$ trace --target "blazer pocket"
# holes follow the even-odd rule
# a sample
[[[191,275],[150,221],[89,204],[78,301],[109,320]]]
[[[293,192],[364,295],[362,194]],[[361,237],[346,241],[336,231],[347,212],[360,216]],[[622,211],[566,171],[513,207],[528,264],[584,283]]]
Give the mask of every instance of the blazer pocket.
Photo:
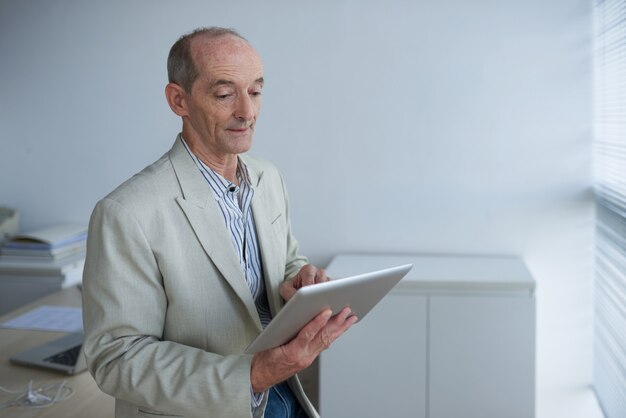
[[[284,236],[286,233],[288,228],[286,224],[286,218],[282,213],[278,213],[277,215],[272,217],[270,222],[271,228],[272,233],[278,236]]]
[[[280,223],[277,224],[277,222],[279,222],[283,216],[282,212],[281,214],[280,212],[278,215],[274,217],[274,218],[271,222],[272,225],[280,225]]]
[[[139,415],[144,417],[161,418],[183,418],[182,416],[178,415],[172,415],[167,413],[163,413],[158,411],[153,411],[140,408],[138,408],[138,413]]]

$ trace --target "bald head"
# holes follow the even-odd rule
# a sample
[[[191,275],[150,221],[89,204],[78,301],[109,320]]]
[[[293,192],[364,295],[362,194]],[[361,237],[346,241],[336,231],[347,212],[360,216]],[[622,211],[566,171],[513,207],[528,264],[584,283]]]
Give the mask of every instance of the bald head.
[[[180,37],[170,50],[167,63],[168,76],[169,82],[177,84],[183,88],[187,93],[191,93],[192,86],[198,76],[200,71],[197,64],[198,50],[201,49],[204,57],[213,50],[213,48],[197,48],[198,44],[209,46],[214,46],[219,45],[228,40],[235,41],[233,45],[245,46],[251,48],[246,39],[233,29],[216,27],[210,27],[206,28],[200,28],[193,31]]]

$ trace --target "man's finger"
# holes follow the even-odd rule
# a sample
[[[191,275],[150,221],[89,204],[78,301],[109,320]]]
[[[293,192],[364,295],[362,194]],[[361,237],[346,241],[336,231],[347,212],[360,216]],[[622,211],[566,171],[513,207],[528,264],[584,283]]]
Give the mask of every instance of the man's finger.
[[[330,345],[346,331],[347,331],[349,327],[357,321],[357,318],[348,307],[345,307],[336,315],[332,319],[328,321],[327,325],[319,331],[316,341],[317,343],[317,350],[320,352],[327,349]]]
[[[332,315],[332,310],[326,309],[319,314],[312,320],[303,327],[298,334],[295,340],[297,340],[304,345],[306,345],[313,341],[320,331],[325,327]]]
[[[299,272],[297,276],[297,280],[296,284],[298,288],[314,284],[317,270],[313,265],[309,264],[303,266]]]
[[[326,272],[324,269],[318,268],[316,274],[315,279],[315,283],[320,283],[324,282],[329,281],[329,279],[326,274]]]

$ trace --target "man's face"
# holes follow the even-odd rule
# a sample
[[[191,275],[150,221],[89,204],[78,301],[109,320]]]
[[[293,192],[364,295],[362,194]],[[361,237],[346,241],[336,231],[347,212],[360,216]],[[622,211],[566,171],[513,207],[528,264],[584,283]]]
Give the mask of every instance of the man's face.
[[[200,37],[192,40],[191,47],[192,55],[199,74],[192,87],[191,94],[187,95],[187,115],[184,119],[184,137],[193,144],[194,151],[209,159],[223,159],[249,150],[252,144],[253,131],[260,107],[260,97],[263,84],[263,68],[260,58],[251,46],[244,41],[233,36],[225,36],[217,39],[207,40]]]

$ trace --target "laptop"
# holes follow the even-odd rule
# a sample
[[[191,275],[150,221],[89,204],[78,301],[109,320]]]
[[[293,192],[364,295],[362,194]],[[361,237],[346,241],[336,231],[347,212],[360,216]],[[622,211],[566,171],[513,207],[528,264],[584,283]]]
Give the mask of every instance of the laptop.
[[[85,359],[82,352],[83,332],[75,332],[27,350],[21,352],[11,357],[10,361],[15,364],[25,366],[32,366],[46,369],[70,375],[73,375],[85,371],[87,368]]]
[[[330,308],[335,315],[345,307],[349,307],[360,322],[365,316],[412,268],[413,264],[407,264],[376,271],[321,283],[300,288],[284,306],[261,333],[250,343],[245,352],[249,354],[282,345],[288,342],[296,336],[300,329],[322,311]]]

